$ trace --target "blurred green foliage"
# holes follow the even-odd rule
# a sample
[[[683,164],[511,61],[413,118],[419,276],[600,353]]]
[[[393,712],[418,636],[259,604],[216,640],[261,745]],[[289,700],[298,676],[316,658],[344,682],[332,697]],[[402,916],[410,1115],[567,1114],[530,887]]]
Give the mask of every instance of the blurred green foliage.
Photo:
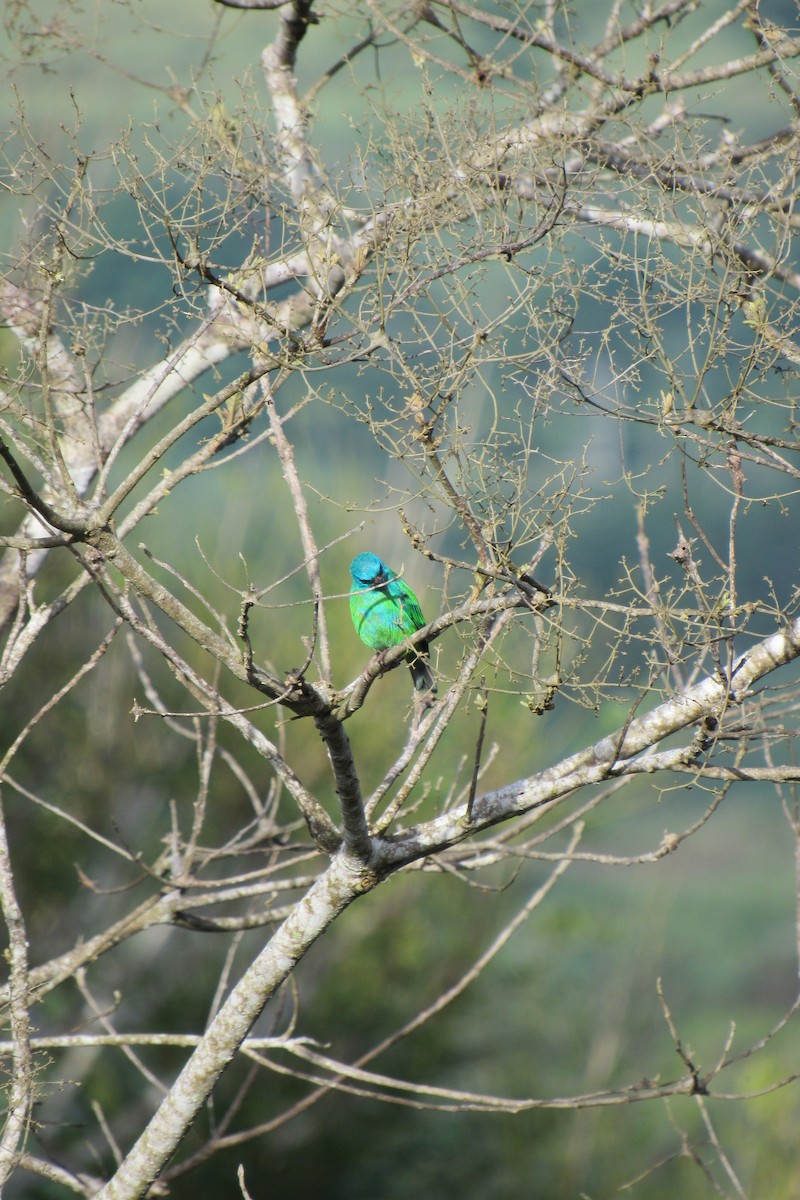
[[[792,845],[774,797],[750,791],[745,800],[732,793],[709,825],[666,860],[623,870],[579,863],[486,973],[437,1020],[372,1065],[374,1070],[476,1092],[538,1097],[593,1090],[682,1072],[653,983],[659,977],[681,1037],[701,1071],[718,1058],[734,1023],[737,1046],[764,1035],[794,996]],[[232,1195],[232,1168],[241,1161],[253,1197],[399,1200],[411,1194],[550,1200],[623,1194],[655,1200],[712,1196],[714,1183],[686,1150],[713,1164],[696,1100],[573,1111],[536,1110],[513,1116],[421,1112],[337,1094],[255,1142],[224,1152],[203,1168],[203,1195]],[[108,15],[102,48],[91,41],[91,13],[82,5],[32,3],[17,20],[30,26],[29,57],[11,71],[34,135],[57,153],[80,111],[79,145],[97,151],[129,120],[131,146],[144,156],[155,128],[166,143],[181,137],[187,120],[164,89],[188,87],[205,46],[210,54],[195,87],[222,97],[233,113],[259,86],[254,50],[269,36],[276,17],[227,12],[190,0],[118,6]],[[348,912],[299,967],[299,1031],[351,1061],[454,983],[545,875],[545,866],[532,863],[514,879],[498,870],[493,891],[420,870],[397,879]],[[156,717],[134,722],[130,709],[144,698],[124,648],[117,645],[29,738],[15,763],[15,781],[105,836],[120,836],[153,862],[159,853],[170,802],[185,825],[198,784],[194,746],[162,739]],[[210,471],[178,488],[140,532],[148,551],[197,583],[235,626],[242,592],[251,579],[259,588],[294,571],[302,552],[275,458],[266,442],[232,469]],[[435,566],[410,559],[391,501],[399,471],[362,424],[339,422],[338,400],[322,382],[318,400],[292,419],[292,434],[321,546],[365,522],[365,529],[330,548],[320,563],[327,595],[347,591],[347,562],[358,551],[378,545],[389,562],[403,561],[427,615],[435,615],[441,582]],[[33,958],[39,962],[128,907],[124,886],[148,895],[157,883],[62,821],[56,839],[47,810],[9,792],[6,803]],[[94,985],[121,1029],[202,1028],[228,942],[185,930],[153,930],[109,954]],[[570,568],[590,592],[612,594],[636,535],[631,497],[604,498],[620,451],[588,417],[571,414],[541,427],[538,450],[546,475],[585,444],[592,448],[585,484],[589,497],[601,496],[570,549]],[[134,1070],[123,1057],[77,1052],[43,1080],[39,1138],[52,1152],[88,1138],[86,1170],[112,1166],[77,1078],[89,1082],[123,1143],[138,1130],[156,1095],[121,1111],[119,1097],[136,1094]],[[481,781],[486,789],[540,766],[620,725],[628,710],[625,695],[593,716],[591,696],[560,697],[555,710],[537,718],[504,685],[500,663],[488,715],[487,742],[502,737],[502,755]],[[743,1106],[717,1101],[710,1107],[721,1141],[739,1146],[738,1169],[751,1196],[797,1195],[797,1098],[778,1092]],[[691,825],[710,798],[698,790],[663,794],[644,779],[590,814],[583,849],[634,854],[656,849],[663,833]],[[0,721],[9,741],[37,709],[41,678],[64,682],[111,621],[98,595],[86,593],[48,629],[30,655],[25,691],[11,690],[0,700]],[[311,614],[303,578],[295,574],[267,596],[251,620],[256,657],[283,673],[303,662]],[[385,677],[348,729],[368,792],[404,744],[405,672]],[[164,302],[166,275],[106,255],[75,284],[87,304],[155,313]],[[649,535],[661,570],[681,575],[664,557],[674,543],[681,482],[634,431],[625,433],[626,468],[647,474]],[[316,133],[330,163],[341,161],[376,97],[359,94],[345,70],[315,108]],[[335,812],[327,760],[314,730],[267,710],[262,724],[302,766],[302,780]],[[470,706],[453,721],[422,816],[438,808],[456,776],[467,787],[478,717]],[[800,1051],[796,1026],[726,1076],[729,1092],[766,1087],[786,1074]],[[248,802],[236,780],[219,768],[212,779],[206,838],[218,840],[241,825]],[[343,598],[328,604],[337,681],[343,686],[365,665]],[[242,1121],[266,1121],[305,1094],[305,1086],[276,1074],[267,1093],[262,1077],[242,1102]],[[108,372],[118,382],[117,363],[153,360],[154,318],[117,332]],[[788,555],[762,568],[756,556],[741,567],[748,594],[789,591],[797,561]],[[37,1010],[42,1032],[86,1020],[85,998],[58,990]],[[309,32],[301,82],[310,85],[332,60],[331,25]],[[709,479],[693,494],[710,537],[723,536],[727,516]],[[459,417],[481,442],[481,424],[493,420],[485,394],[463,396]],[[206,1118],[210,1126],[242,1085],[248,1067],[238,1062],[223,1082]],[[608,296],[587,297],[574,338],[593,338]],[[386,104],[413,107],[418,83],[399,74],[386,84]],[[766,120],[743,92],[729,119],[754,131]],[[368,371],[354,367],[337,377],[336,389],[362,394],[374,386]],[[262,1016],[258,1032],[285,1028],[291,1003],[283,996]],[[186,694],[150,660],[164,701],[184,711]],[[121,196],[106,210],[111,227],[124,232],[137,213]],[[442,675],[452,672],[460,650],[455,633],[435,646]],[[56,1197],[60,1188],[16,1180],[8,1197]],[[41,578],[45,595],[63,584],[70,567],[54,558]],[[18,237],[19,213],[6,204],[0,236],[8,253]],[[235,950],[234,975],[260,945],[264,933],[249,933]],[[501,273],[489,270],[485,308],[502,308]],[[62,51],[36,35],[54,21],[63,27]],[[191,1175],[171,1184],[176,1200],[198,1194]],[[113,167],[101,154],[97,186],[115,187]],[[341,15],[334,27],[342,47],[356,32]],[[137,985],[117,1008],[113,993],[131,978]],[[16,348],[0,331],[0,353],[7,362]],[[774,535],[775,517],[764,509],[765,539]],[[518,381],[497,380],[504,402]],[[593,252],[588,234],[580,250],[585,268]],[[644,369],[642,393],[661,386]],[[707,1170],[724,1190],[717,1164]],[[243,755],[257,777],[259,759]]]

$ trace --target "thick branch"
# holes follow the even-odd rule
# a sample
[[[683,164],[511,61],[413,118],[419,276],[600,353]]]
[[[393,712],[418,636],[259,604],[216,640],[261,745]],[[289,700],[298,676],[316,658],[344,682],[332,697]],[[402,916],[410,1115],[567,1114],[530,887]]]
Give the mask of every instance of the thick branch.
[[[17,899],[6,834],[5,816],[0,802],[0,905],[8,932],[9,944],[6,953],[10,968],[10,976],[8,985],[10,1020],[12,1035],[13,1072],[6,1100],[7,1109],[0,1144],[0,1190],[15,1168],[28,1131],[30,1110],[32,1102],[33,1066],[30,1041],[28,955],[28,946],[24,919]]]
[[[744,702],[756,684],[768,674],[800,656],[800,617],[784,631],[773,634],[742,656],[733,667],[730,680],[710,676],[641,717],[632,719],[626,726],[550,768],[475,800],[470,823],[464,805],[425,824],[388,838],[381,848],[383,867],[394,871],[414,860],[434,854],[484,829],[559,799],[578,788],[601,782],[614,773],[624,773],[625,762],[667,737],[708,716],[718,717],[721,713]]]
[[[340,854],[293,910],[235,987],[144,1131],[109,1182],[97,1195],[97,1200],[138,1200],[155,1180],[173,1153],[269,998],[293,971],[298,960],[346,907],[359,895],[374,885],[375,880],[362,875],[359,868],[348,855]]]
[[[346,848],[355,858],[364,863],[368,862],[372,855],[372,844],[369,834],[357,771],[348,736],[340,720],[326,712],[315,717],[315,723],[326,746],[334,776],[336,790],[341,807]]]

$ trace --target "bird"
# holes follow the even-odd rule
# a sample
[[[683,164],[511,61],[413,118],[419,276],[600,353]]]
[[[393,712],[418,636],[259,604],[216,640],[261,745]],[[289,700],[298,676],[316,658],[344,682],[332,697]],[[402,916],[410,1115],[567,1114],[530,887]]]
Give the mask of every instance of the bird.
[[[426,624],[418,600],[411,588],[374,553],[367,552],[358,555],[350,565],[352,584],[350,594],[350,611],[356,633],[370,649],[380,652],[401,644]],[[436,693],[437,686],[428,663],[428,642],[423,640],[410,648],[406,656],[416,693]]]

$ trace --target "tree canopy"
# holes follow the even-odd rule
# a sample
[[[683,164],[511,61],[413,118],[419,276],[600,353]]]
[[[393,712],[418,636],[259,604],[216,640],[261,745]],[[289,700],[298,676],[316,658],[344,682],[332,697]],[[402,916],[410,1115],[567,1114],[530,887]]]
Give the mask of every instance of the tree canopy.
[[[0,909],[6,926],[7,1112],[0,1143],[0,1176],[19,1195],[130,1197],[236,1189],[255,1198],[263,1169],[286,1195],[408,1195],[412,1161],[431,1189],[492,1196],[604,1194],[624,1186],[649,1197],[789,1195],[796,1186],[800,811],[798,807],[798,268],[796,260],[800,32],[792,3],[509,3],[238,0],[83,7],[19,0],[4,11],[9,114],[3,146],[0,421],[2,694]],[[350,560],[372,551],[421,601],[401,640],[359,642],[349,617]],[[427,646],[439,691],[413,690],[405,664]],[[473,1147],[486,1126],[503,1129],[488,1165]],[[364,1163],[354,1121],[384,1149]]]

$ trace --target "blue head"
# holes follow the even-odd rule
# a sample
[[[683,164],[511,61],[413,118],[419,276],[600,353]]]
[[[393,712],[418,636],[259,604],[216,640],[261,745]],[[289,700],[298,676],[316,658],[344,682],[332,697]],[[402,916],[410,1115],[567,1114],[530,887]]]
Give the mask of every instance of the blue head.
[[[371,552],[367,552],[359,555],[353,560],[350,566],[351,577],[357,586],[367,588],[374,586],[379,586],[395,578],[394,574],[380,558]]]

